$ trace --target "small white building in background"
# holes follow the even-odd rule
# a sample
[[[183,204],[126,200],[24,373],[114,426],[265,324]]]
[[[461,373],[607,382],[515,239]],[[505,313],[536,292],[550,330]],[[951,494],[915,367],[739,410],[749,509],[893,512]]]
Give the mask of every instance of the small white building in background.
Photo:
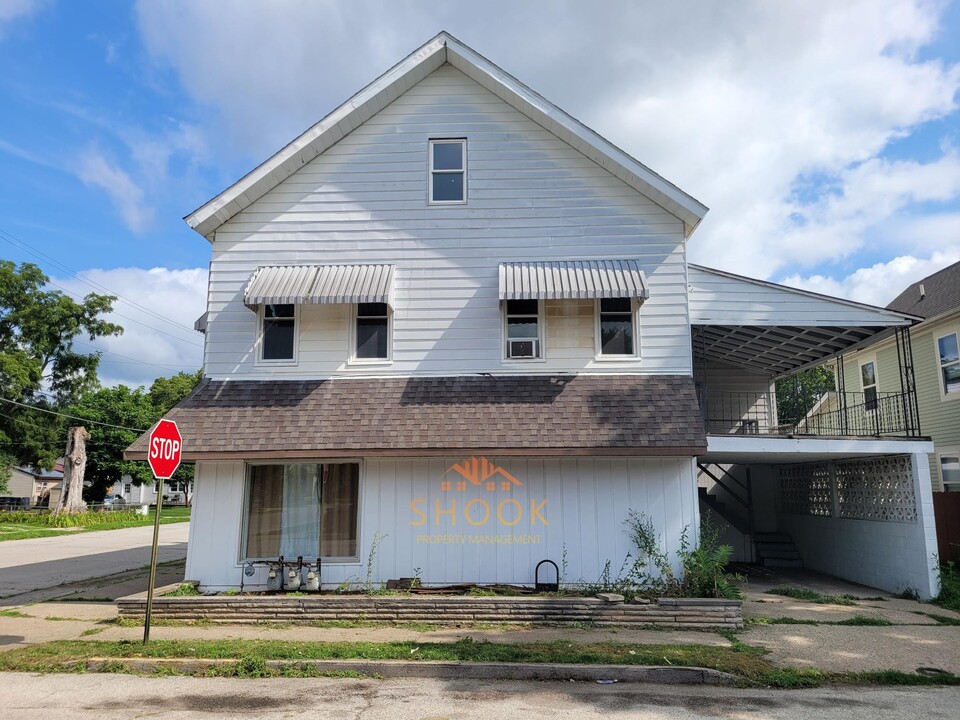
[[[904,365],[898,415],[878,434],[870,417],[850,417],[821,434],[778,422],[773,381],[887,335],[902,341],[911,316],[688,264],[686,244],[708,208],[455,39],[442,32],[243,178],[185,219],[212,247],[207,310],[198,328],[205,332],[204,384],[169,413],[184,435],[184,458],[197,464],[186,573],[207,591],[239,587],[246,563],[254,564],[245,587],[265,587],[268,560],[322,557],[324,588],[366,579],[368,562],[375,582],[416,575],[425,584],[472,582],[533,584],[536,564],[547,558],[562,566],[564,583],[593,582],[634,552],[624,524],[631,511],[648,516],[674,562],[684,535],[695,544],[702,512],[715,518],[742,560],[802,565],[889,590],[915,589],[924,598],[937,592],[927,439],[917,434],[912,370]],[[146,459],[146,437],[129,447],[127,458]]]
[[[130,475],[125,475],[120,482],[114,485],[112,489],[112,494],[122,497],[125,504],[136,505],[156,505],[158,482],[136,484]],[[164,501],[176,504],[188,504],[192,496],[192,484],[181,481],[169,481],[164,483]]]

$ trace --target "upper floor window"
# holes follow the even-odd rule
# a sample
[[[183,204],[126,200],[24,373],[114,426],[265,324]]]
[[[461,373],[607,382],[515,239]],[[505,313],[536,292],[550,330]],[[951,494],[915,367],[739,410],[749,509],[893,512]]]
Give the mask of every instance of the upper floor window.
[[[268,304],[262,306],[261,319],[262,324],[261,333],[260,356],[261,361],[291,361],[295,360],[296,338],[296,309],[294,304]]]
[[[356,306],[355,327],[355,360],[389,360],[389,309],[386,303],[361,303]]]
[[[629,298],[605,298],[598,301],[598,354],[603,357],[635,357],[637,353],[635,320],[636,316],[633,300]]]
[[[430,140],[429,147],[429,200],[431,204],[453,204],[466,202],[466,139],[461,139]]]
[[[537,359],[541,357],[541,339],[540,302],[536,300],[507,300],[505,304],[505,336],[506,340],[505,355],[506,359]]]
[[[957,332],[937,339],[937,345],[942,387],[942,391],[944,395],[955,393],[960,393],[960,345]]]
[[[866,410],[871,411],[876,410],[878,404],[876,363],[872,360],[860,364],[861,385],[864,396],[864,405]]]

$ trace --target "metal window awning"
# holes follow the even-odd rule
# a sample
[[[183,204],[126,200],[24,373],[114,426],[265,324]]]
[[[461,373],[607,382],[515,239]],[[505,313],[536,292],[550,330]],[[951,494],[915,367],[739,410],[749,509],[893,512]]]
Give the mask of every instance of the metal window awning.
[[[383,264],[361,265],[312,265],[260,266],[253,274],[245,289],[244,304],[251,308],[267,304],[333,304],[386,303],[392,307],[394,303],[394,266]]]
[[[585,260],[503,263],[499,264],[499,296],[501,300],[534,299],[581,299],[633,297],[645,299],[650,296],[644,273],[638,260],[621,259],[617,260]]]
[[[204,312],[200,317],[198,317],[194,324],[194,330],[201,333],[206,333],[208,321],[208,312]]]

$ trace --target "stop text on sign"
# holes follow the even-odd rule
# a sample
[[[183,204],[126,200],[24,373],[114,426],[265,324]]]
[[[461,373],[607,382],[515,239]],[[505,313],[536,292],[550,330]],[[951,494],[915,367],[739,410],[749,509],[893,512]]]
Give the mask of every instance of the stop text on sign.
[[[154,438],[151,444],[150,455],[151,458],[170,460],[174,459],[179,454],[181,444],[178,440],[159,438]]]

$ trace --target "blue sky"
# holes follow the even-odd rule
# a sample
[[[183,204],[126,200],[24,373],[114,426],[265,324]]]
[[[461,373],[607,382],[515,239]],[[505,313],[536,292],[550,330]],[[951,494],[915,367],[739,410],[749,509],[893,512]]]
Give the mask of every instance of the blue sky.
[[[209,247],[181,219],[439,30],[446,29],[708,205],[712,211],[689,243],[690,257],[697,262],[883,305],[908,283],[960,259],[960,5],[910,0],[784,3],[740,0],[724,3],[611,2],[589,8],[574,1],[552,3],[549,18],[536,3],[307,2],[303,0],[158,0],[128,3],[75,0],[3,0],[0,11],[0,257],[39,262],[58,285],[78,294],[106,286],[123,297],[116,307],[126,335],[102,342],[105,381],[141,384],[162,373],[199,366],[201,338],[189,328],[203,309]]]

